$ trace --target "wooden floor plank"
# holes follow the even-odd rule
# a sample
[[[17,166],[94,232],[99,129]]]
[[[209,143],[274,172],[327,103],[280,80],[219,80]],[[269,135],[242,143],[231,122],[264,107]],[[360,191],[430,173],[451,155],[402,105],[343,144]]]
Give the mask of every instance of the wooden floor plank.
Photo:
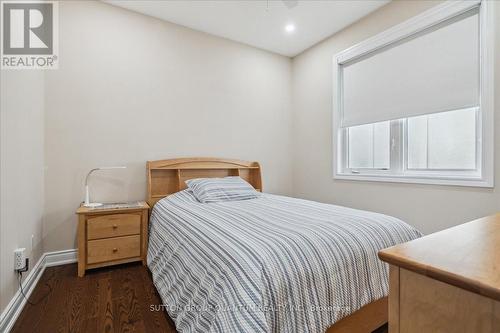
[[[161,305],[161,300],[154,287],[148,270],[139,263],[92,270],[82,278],[78,278],[76,264],[53,267],[47,268],[35,289],[30,297],[30,302],[39,302],[34,306],[27,304],[20,315],[11,332],[16,333],[28,333],[37,332],[41,333],[68,332],[104,332],[108,333],[123,332],[153,332],[176,333],[175,327],[165,311],[150,311],[151,305],[156,306]]]
[[[135,266],[125,272],[113,271],[112,274],[114,310],[115,315],[114,320],[115,328],[115,332],[143,332],[145,331],[143,319],[139,309],[138,297],[142,297],[145,295],[138,295],[138,291],[135,287],[139,285],[133,274],[134,270],[140,266]]]
[[[30,297],[30,301],[36,305],[26,304],[17,321],[13,328],[12,332],[29,332],[34,327],[38,327],[43,326],[43,322],[49,321],[51,322],[55,322],[58,312],[53,310],[53,304],[58,304],[61,302],[60,297],[63,292],[60,286],[63,280],[61,275],[56,273],[54,270],[47,269],[42,276]]]
[[[98,329],[100,332],[109,333],[114,332],[113,317],[113,311],[111,283],[111,276],[104,276],[99,279],[98,284],[98,307],[99,311],[98,322]]]

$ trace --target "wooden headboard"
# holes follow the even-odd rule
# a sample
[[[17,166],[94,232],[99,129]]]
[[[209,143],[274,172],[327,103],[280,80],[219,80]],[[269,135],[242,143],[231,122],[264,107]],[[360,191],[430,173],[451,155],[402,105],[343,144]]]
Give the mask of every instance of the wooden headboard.
[[[233,176],[239,176],[251,184],[257,191],[262,191],[261,169],[258,162],[250,162],[230,159],[210,158],[183,158],[152,161],[147,161],[147,178],[148,182],[147,199],[148,204],[152,207],[157,201],[171,194],[182,190],[186,188],[185,180],[197,178],[207,178]]]

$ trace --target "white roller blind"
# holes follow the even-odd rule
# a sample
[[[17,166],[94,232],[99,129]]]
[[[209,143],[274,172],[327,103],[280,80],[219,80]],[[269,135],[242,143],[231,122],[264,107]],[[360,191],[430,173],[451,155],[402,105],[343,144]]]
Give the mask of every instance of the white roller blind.
[[[479,16],[477,10],[445,23],[419,36],[384,49],[354,62],[343,65],[343,101],[342,126],[351,126],[388,120],[477,106],[479,105]]]

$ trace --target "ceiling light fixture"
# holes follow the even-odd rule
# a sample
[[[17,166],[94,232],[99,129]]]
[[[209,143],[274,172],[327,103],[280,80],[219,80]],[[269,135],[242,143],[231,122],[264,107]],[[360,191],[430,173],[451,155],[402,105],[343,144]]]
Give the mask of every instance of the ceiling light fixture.
[[[285,30],[287,33],[291,33],[295,31],[295,29],[296,29],[294,24],[288,24],[285,26]]]

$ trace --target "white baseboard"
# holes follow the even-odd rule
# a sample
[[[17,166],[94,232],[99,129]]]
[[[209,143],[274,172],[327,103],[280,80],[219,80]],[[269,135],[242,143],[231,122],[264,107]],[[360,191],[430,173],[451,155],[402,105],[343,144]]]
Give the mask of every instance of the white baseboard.
[[[58,251],[45,253],[45,267],[49,267],[73,263],[77,262],[77,249],[67,249],[69,250]]]
[[[23,280],[22,285],[25,296],[29,298],[36,286],[40,278],[47,267],[62,265],[77,262],[77,249],[71,249],[69,250],[57,251],[44,253],[30,271],[28,275]],[[12,328],[19,315],[27,302],[18,289],[14,296],[0,315],[0,332],[8,333]]]

